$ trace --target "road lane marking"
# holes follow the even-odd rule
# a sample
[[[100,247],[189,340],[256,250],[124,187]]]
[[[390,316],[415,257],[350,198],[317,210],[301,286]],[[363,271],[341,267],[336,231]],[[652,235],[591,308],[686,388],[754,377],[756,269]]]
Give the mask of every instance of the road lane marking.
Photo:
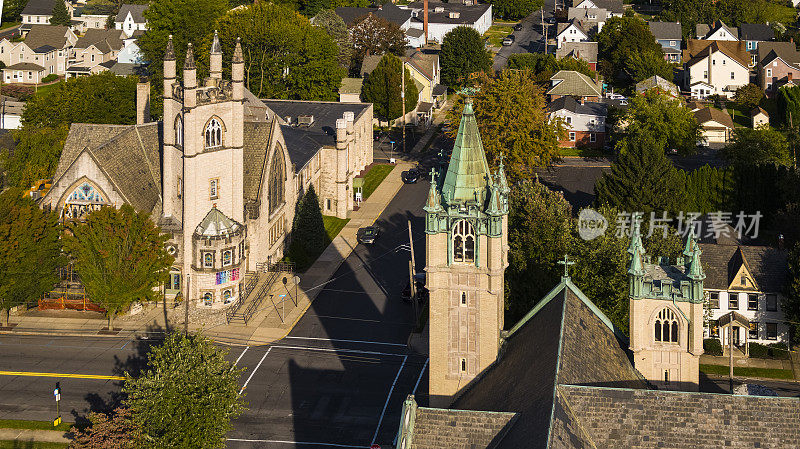
[[[239,395],[241,395],[244,390],[247,386],[250,381],[265,359],[270,352],[272,348],[273,347],[269,347],[255,368],[251,373],[250,375],[240,390]]]
[[[7,376],[45,377],[60,378],[73,378],[99,380],[125,380],[125,377],[117,376],[84,374],[64,373],[27,372],[17,371],[0,371],[0,375]]]
[[[245,348],[236,360],[233,365],[234,367],[237,366],[237,365],[249,348],[249,346],[246,346]]]
[[[427,358],[425,363],[415,384],[414,388],[411,395],[415,395],[421,380],[424,372],[427,367],[429,362],[429,358]]]
[[[288,349],[305,350],[328,352],[335,352],[353,353],[375,355],[383,355],[403,357],[405,358],[408,356],[401,354],[397,354],[380,352],[349,349],[338,349],[318,348],[297,346],[293,346],[275,345],[270,348]]]
[[[403,357],[403,361],[399,369],[393,382],[381,413],[377,427],[372,440],[371,445],[374,445],[379,433],[380,427],[381,427],[384,416],[398,379],[405,365],[408,356],[407,355]]]
[[[266,443],[286,444],[299,445],[324,446],[329,447],[356,448],[369,448],[369,446],[350,445],[346,444],[331,443],[311,442],[303,442],[283,440],[250,439],[233,438],[229,438],[228,441],[241,442]]]
[[[349,340],[347,339],[332,339],[313,337],[298,337],[290,336],[285,338],[299,339],[321,341],[341,342],[352,343],[367,344],[386,345],[403,347],[407,347],[407,345],[403,343],[378,342],[374,341]]]

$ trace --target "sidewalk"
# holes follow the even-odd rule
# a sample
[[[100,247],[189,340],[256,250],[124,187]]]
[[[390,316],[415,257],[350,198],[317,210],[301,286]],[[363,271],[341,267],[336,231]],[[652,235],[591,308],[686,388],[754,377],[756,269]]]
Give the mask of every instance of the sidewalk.
[[[792,360],[768,359],[749,357],[750,358],[734,356],[733,362],[735,367],[742,367],[768,369],[777,369],[792,370]],[[705,354],[700,356],[700,363],[703,364],[714,365],[729,366],[729,356],[714,356]]]
[[[27,442],[31,441],[57,443],[68,443],[72,440],[67,436],[71,433],[51,430],[10,429],[0,428],[0,441],[14,441]],[[25,447],[23,444],[18,447]]]
[[[247,325],[240,323],[227,323],[224,310],[210,313],[207,309],[199,310],[190,303],[189,320],[189,329],[194,332],[198,331],[219,342],[235,345],[247,345],[268,344],[286,336],[305,312],[322,289],[357,245],[356,235],[359,228],[373,224],[403,186],[401,172],[414,167],[412,162],[398,161],[395,167],[366,201],[362,202],[358,210],[351,212],[349,222],[309,269],[304,274],[298,274],[301,280],[296,290],[290,275],[284,274],[279,277]],[[149,306],[137,314],[118,317],[114,322],[115,333],[102,333],[102,329],[107,327],[107,320],[100,313],[62,310],[56,311],[31,311],[21,315],[11,314],[11,329],[3,328],[0,333],[15,334],[73,336],[102,335],[131,336],[146,336],[149,332],[162,333],[165,327],[165,320],[169,321],[171,328],[183,329],[185,310],[182,305],[176,306],[170,301]],[[281,280],[284,276],[288,278],[285,286]]]

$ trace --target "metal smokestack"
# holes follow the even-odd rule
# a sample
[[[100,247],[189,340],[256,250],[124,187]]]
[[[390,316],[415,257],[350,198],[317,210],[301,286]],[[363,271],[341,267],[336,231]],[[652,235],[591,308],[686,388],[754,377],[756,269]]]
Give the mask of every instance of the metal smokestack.
[[[428,41],[428,18],[429,0],[424,0],[424,14],[423,12],[424,20],[424,45],[427,45]]]

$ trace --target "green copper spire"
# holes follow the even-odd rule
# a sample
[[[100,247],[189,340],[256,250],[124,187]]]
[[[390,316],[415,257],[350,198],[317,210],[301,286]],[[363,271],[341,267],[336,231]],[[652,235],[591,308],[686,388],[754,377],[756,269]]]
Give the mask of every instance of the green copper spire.
[[[490,173],[479,132],[478,127],[473,111],[471,98],[466,98],[464,107],[452,154],[442,188],[444,200],[448,204],[471,201],[476,201],[482,204],[491,181]]]
[[[504,156],[501,151],[500,159],[497,176],[500,187],[500,191],[504,194],[508,194],[510,191],[508,184],[507,179],[504,168]]]
[[[438,212],[443,210],[440,203],[440,198],[439,194],[437,190],[437,173],[435,169],[431,167],[431,180],[428,198],[424,207],[425,212]]]
[[[501,195],[499,187],[496,183],[493,183],[490,189],[490,195],[489,204],[486,213],[491,216],[498,216],[502,215],[503,211],[502,206]]]
[[[701,251],[700,247],[694,239],[693,234],[690,234],[687,240],[692,242],[693,250],[692,249],[691,259],[688,276],[691,280],[698,281],[705,279],[705,275],[702,267],[701,258],[702,251]]]
[[[631,236],[631,242],[628,249],[628,252],[631,256],[631,260],[628,273],[634,276],[643,276],[645,272],[643,265],[643,257],[645,253],[640,234],[640,225],[636,217],[632,217],[633,224],[633,228]]]
[[[689,233],[686,240],[685,248],[682,253],[685,258],[691,258],[693,254],[693,247],[696,243],[694,240],[694,228],[693,226],[689,228]]]

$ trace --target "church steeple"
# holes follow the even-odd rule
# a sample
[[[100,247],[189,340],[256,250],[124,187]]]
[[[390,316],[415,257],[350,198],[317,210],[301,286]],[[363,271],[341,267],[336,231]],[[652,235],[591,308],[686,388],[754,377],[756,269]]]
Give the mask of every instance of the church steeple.
[[[492,181],[488,165],[473,110],[471,98],[467,97],[465,103],[456,139],[442,188],[444,200],[448,205],[470,202],[482,203],[488,193],[488,189]]]

